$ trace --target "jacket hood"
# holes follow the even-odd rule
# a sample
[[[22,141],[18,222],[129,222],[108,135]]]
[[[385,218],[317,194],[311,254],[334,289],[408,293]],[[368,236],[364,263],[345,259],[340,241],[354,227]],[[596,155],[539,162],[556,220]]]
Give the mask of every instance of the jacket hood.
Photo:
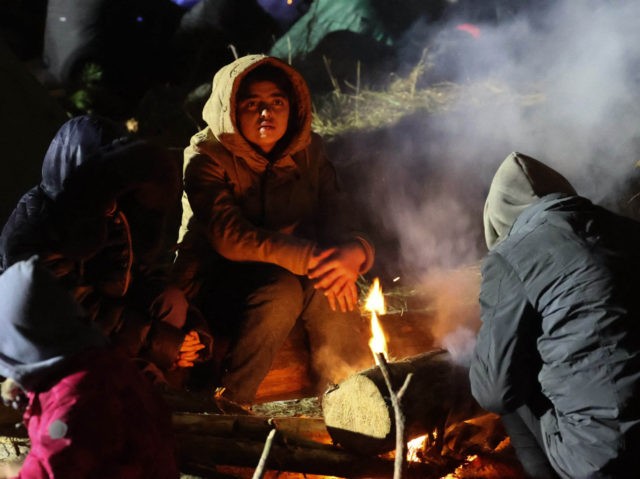
[[[213,77],[212,92],[203,109],[203,118],[207,124],[212,135],[226,148],[234,154],[246,158],[261,156],[247,141],[239,131],[236,119],[236,99],[240,84],[245,76],[252,70],[261,65],[269,64],[282,70],[290,80],[293,87],[293,93],[295,97],[291,103],[296,105],[291,112],[289,127],[295,130],[288,132],[289,142],[280,149],[282,156],[295,153],[303,149],[310,143],[312,112],[310,94],[305,80],[298,72],[286,63],[276,58],[263,55],[249,55],[240,58],[220,69]],[[195,144],[201,142],[199,135],[196,135]]]
[[[28,391],[37,390],[39,386],[52,379],[51,374],[67,359],[77,353],[92,347],[104,347],[107,343],[106,338],[97,330],[80,320],[81,309],[68,293],[38,261],[36,256],[28,260],[15,263],[0,276],[0,331],[0,375],[13,379]]]
[[[125,138],[125,131],[115,123],[107,119],[99,117],[85,115],[70,119],[58,130],[43,159],[41,189],[51,200],[55,200],[65,188],[67,179],[82,165],[109,149]]]
[[[576,191],[566,178],[556,171],[537,160],[517,152],[512,152],[503,162],[498,169],[492,181],[484,209],[484,233],[487,246],[491,249],[506,236],[520,213],[543,196],[554,193],[562,193],[570,195],[577,195]]]

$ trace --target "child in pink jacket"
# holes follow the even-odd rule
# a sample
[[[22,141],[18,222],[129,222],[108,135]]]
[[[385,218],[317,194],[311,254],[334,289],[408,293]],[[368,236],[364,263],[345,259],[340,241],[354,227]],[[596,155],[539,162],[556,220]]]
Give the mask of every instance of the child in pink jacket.
[[[109,348],[103,335],[89,323],[82,320],[80,308],[34,256],[27,261],[18,262],[0,276],[0,374],[16,383],[10,392],[3,386],[3,400],[13,402],[26,395],[28,402],[24,417],[31,444],[31,449],[17,477],[26,479],[55,478],[169,479],[179,477],[175,459],[168,412],[146,378],[141,375],[130,360]]]

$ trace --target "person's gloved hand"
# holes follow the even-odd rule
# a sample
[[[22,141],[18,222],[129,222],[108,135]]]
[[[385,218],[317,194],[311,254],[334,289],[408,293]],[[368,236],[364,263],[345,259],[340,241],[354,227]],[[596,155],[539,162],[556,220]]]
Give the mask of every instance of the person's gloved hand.
[[[15,381],[9,378],[1,383],[1,393],[3,404],[17,410],[26,404],[26,397],[21,387]]]
[[[201,343],[197,331],[191,330],[186,336],[180,348],[176,362],[176,366],[183,368],[192,367],[194,366],[194,362],[198,359],[199,351],[205,348],[205,345]]]

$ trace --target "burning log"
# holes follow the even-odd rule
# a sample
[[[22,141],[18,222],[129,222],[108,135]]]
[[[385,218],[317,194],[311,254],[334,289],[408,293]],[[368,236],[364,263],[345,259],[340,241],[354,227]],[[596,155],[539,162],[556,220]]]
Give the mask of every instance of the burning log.
[[[266,463],[266,470],[293,472],[338,477],[361,478],[391,478],[393,475],[394,461],[385,458],[363,456],[345,451],[333,446],[309,447],[274,443]],[[176,438],[179,445],[179,453],[181,469],[195,473],[215,471],[216,466],[232,466],[254,468],[259,461],[264,447],[264,437],[262,442],[182,434],[177,434]],[[439,477],[442,472],[441,468],[430,464],[416,464],[411,465],[407,477]]]
[[[265,461],[265,468],[271,470],[344,477],[390,478],[393,474],[394,462],[388,459],[364,456],[352,453],[330,444],[331,440],[321,418],[287,417],[278,418],[182,413],[173,413],[173,426],[181,469],[195,473],[215,471],[216,466],[231,466],[255,468],[261,459],[266,438],[276,430],[268,457]],[[429,464],[414,464],[409,472],[409,477],[440,477],[441,469]]]
[[[435,350],[423,354],[387,364],[394,389],[399,389],[408,374],[412,372],[412,380],[403,395],[401,405],[404,413],[406,434],[408,439],[432,433],[436,436],[436,444],[441,443],[447,421],[459,421],[478,415],[482,411],[471,395],[467,369],[453,361],[449,352],[445,350]],[[375,367],[355,374],[324,394],[322,405],[326,427],[333,440],[347,450],[365,454],[376,454],[393,450],[395,446],[395,423],[394,414],[385,382],[379,367]]]

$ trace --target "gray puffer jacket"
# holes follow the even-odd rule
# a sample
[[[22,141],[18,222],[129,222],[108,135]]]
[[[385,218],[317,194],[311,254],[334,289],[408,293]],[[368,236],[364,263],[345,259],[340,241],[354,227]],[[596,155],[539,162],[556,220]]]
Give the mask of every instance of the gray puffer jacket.
[[[555,470],[564,478],[593,477],[638,477],[631,464],[640,451],[640,299],[637,288],[640,271],[640,223],[614,214],[575,194],[570,184],[556,172],[529,157],[514,152],[500,167],[491,187],[485,211],[485,225],[490,252],[483,265],[480,301],[482,321],[470,374],[473,395],[484,408],[497,413],[511,412],[525,404],[541,416],[541,425],[546,452]]]

